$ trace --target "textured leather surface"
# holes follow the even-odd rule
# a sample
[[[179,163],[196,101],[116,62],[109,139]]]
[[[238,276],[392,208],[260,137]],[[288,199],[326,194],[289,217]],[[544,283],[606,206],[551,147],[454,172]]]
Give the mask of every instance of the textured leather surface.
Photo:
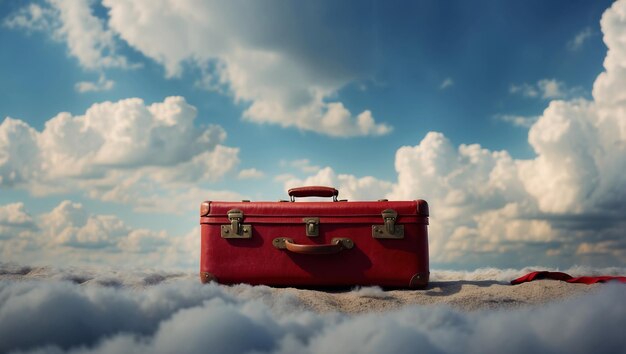
[[[314,216],[339,217],[362,216],[370,216],[381,218],[382,211],[386,209],[392,209],[398,212],[399,217],[414,215],[428,216],[428,208],[423,206],[425,201],[416,201],[360,202],[282,202],[223,202],[213,201],[208,216],[221,216],[226,217],[228,211],[232,209],[238,209],[243,211],[246,217],[257,216],[293,216],[310,217]],[[422,207],[418,211],[418,206]]]
[[[380,215],[376,216],[335,216],[329,217],[325,216],[319,217],[319,222],[325,224],[361,224],[365,223],[374,224],[381,224],[382,217]],[[313,215],[285,216],[278,216],[270,215],[266,216],[259,215],[255,216],[245,217],[245,223],[248,224],[253,223],[290,224],[303,224],[303,217],[309,217]],[[397,217],[397,223],[403,224],[412,223],[428,224],[428,217],[412,215]],[[201,224],[225,224],[230,222],[225,214],[220,216],[215,215],[213,216],[201,217]]]
[[[386,202],[234,202],[211,202],[210,215],[201,218],[201,272],[209,272],[223,284],[240,283],[295,286],[336,286],[371,285],[408,287],[415,273],[429,274],[427,223],[428,208],[424,201]],[[297,245],[321,245],[330,244],[333,238],[351,238],[355,247],[333,254],[316,255],[295,253],[273,247],[272,240],[279,237],[291,238]],[[226,213],[232,209],[238,209],[244,212],[243,224],[252,225],[252,237],[248,239],[225,239],[220,237],[220,225],[229,224]],[[372,237],[372,225],[384,225],[381,213],[386,209],[393,209],[398,212],[397,224],[404,224],[404,239],[376,239]],[[319,217],[319,237],[306,237],[306,226],[302,217]]]

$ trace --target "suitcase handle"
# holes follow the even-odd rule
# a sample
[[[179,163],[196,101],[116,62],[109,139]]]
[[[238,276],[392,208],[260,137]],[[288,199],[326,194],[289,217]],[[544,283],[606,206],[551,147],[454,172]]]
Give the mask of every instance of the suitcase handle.
[[[301,254],[321,255],[324,254],[334,254],[346,249],[350,249],[354,247],[354,242],[347,238],[333,238],[330,244],[314,245],[303,245],[294,243],[292,239],[288,238],[277,238],[272,241],[274,246],[279,249],[285,249],[291,252]]]
[[[290,197],[292,202],[294,202],[296,197],[332,197],[334,202],[337,202],[338,190],[334,188],[330,187],[320,186],[303,186],[289,189],[288,194]]]

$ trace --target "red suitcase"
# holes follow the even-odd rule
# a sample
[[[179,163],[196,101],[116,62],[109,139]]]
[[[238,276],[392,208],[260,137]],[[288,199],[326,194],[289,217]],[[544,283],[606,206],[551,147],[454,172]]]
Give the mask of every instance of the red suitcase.
[[[201,244],[200,277],[202,282],[216,281],[225,284],[241,283],[286,286],[333,286],[374,285],[396,287],[425,288],[428,282],[429,270],[427,229],[428,221],[428,205],[425,200],[403,201],[337,201],[338,192],[335,188],[314,186],[289,189],[291,201],[269,202],[228,202],[206,201],[201,204]],[[295,197],[333,197],[333,202],[295,202]]]

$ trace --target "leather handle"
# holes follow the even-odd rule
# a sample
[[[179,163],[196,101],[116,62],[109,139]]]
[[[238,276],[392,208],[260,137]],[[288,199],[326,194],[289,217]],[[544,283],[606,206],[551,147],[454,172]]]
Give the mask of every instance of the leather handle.
[[[338,191],[337,189],[331,187],[319,186],[304,186],[302,187],[292,188],[288,190],[288,194],[294,202],[296,197],[332,197],[334,201],[337,201]]]
[[[330,244],[314,245],[303,245],[294,243],[292,239],[288,238],[277,238],[272,241],[274,246],[279,249],[285,249],[291,252],[301,254],[321,255],[328,254],[335,254],[345,249],[350,249],[354,247],[353,241],[347,238],[333,238]]]

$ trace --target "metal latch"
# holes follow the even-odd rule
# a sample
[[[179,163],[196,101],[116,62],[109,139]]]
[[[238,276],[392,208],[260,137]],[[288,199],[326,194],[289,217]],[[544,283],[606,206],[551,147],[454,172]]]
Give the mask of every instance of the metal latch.
[[[221,238],[251,238],[252,234],[252,226],[242,224],[243,219],[244,215],[242,211],[237,209],[232,209],[227,212],[228,218],[230,220],[230,224],[225,225],[221,225]]]
[[[383,218],[384,225],[372,225],[372,238],[389,239],[400,239],[404,238],[404,225],[396,225],[397,214],[398,215],[396,211],[391,209],[386,209],[381,213]]]
[[[319,218],[315,217],[306,217],[308,218],[303,218],[304,223],[305,221],[306,227],[306,236],[313,237],[319,236]]]

